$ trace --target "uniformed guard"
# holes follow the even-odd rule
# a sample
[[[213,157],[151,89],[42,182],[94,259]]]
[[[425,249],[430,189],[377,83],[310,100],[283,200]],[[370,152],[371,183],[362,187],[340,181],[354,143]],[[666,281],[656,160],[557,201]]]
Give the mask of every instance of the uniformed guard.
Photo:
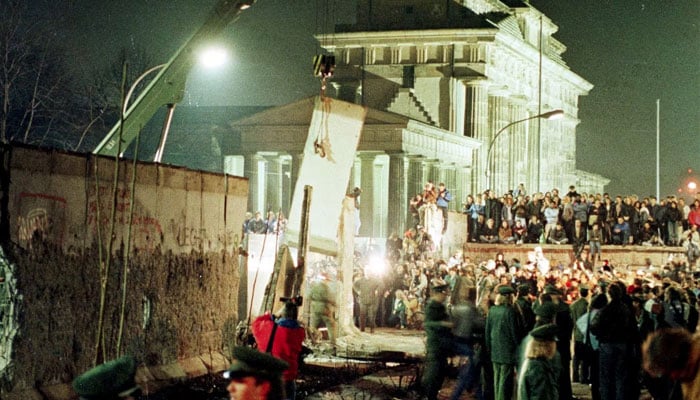
[[[135,382],[136,363],[133,357],[129,356],[125,356],[105,363],[91,369],[76,378],[73,382],[73,388],[81,400],[101,400],[134,399],[140,392],[140,388]]]
[[[497,291],[495,305],[490,308],[486,319],[485,338],[486,346],[490,354],[493,367],[493,385],[495,392],[493,397],[497,400],[509,400],[513,399],[514,376],[517,363],[517,349],[524,335],[518,315],[513,305],[514,289],[509,285],[499,285]]]
[[[449,285],[443,281],[437,280],[432,283],[430,300],[426,303],[424,326],[427,335],[425,368],[422,380],[422,385],[428,400],[435,400],[447,373],[448,359],[452,352],[453,342],[452,328],[453,324],[450,320],[445,304],[449,290]]]
[[[229,369],[224,372],[224,378],[229,379],[231,383],[226,387],[231,399],[262,400],[282,400],[285,396],[282,374],[290,366],[286,362],[271,355],[249,347],[240,346],[233,349],[234,361]]]
[[[558,329],[555,324],[549,323],[534,328],[530,333],[532,339],[528,343],[525,352],[525,359],[519,369],[518,388],[518,400],[557,400],[559,396],[557,384],[561,370],[561,365],[557,355],[556,341]]]

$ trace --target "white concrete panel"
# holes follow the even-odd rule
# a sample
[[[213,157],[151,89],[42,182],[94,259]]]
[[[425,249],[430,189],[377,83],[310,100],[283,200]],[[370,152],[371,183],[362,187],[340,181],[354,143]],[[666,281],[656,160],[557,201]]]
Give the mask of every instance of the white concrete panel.
[[[299,239],[304,188],[308,184],[313,188],[310,205],[309,222],[309,248],[322,253],[335,254],[337,250],[336,240],[342,202],[345,195],[367,110],[362,106],[333,99],[316,97],[313,114],[304,150],[304,154],[294,192],[286,237],[290,246],[294,247]],[[315,149],[315,143],[320,143],[325,152],[322,157]]]

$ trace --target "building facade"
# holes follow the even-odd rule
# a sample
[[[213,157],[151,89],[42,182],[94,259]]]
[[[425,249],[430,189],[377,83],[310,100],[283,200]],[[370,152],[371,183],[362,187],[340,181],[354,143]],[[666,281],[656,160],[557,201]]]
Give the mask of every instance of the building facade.
[[[361,137],[355,170],[348,185],[362,187],[361,211],[362,221],[361,236],[383,237],[406,228],[408,201],[428,181],[445,182],[455,197],[450,209],[458,210],[467,195],[490,189],[502,194],[524,183],[528,192],[545,191],[577,184],[582,176],[589,190],[602,192],[607,181],[604,177],[576,170],[575,161],[579,97],[587,94],[594,86],[568,68],[562,57],[566,47],[552,36],[559,29],[551,20],[526,2],[487,0],[359,0],[356,24],[337,27],[335,34],[318,36],[322,47],[335,56],[336,67],[328,90],[333,97],[367,106],[370,113]],[[293,187],[295,165],[304,140],[274,139],[304,133],[309,121],[300,120],[303,101],[291,106],[283,106],[234,123],[234,129],[242,132],[240,147],[246,177],[251,179],[251,209],[284,209],[291,195],[285,188]],[[553,110],[563,110],[563,118],[553,121],[537,117]],[[269,120],[279,121],[279,125],[270,126]]]

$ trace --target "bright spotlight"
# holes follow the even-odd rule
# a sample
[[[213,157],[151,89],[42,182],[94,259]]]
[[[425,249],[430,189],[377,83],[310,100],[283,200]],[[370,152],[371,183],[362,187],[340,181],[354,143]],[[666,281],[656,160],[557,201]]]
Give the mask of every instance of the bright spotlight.
[[[199,58],[201,64],[208,68],[215,68],[220,67],[225,64],[228,60],[228,56],[227,51],[220,47],[211,47],[206,49],[201,53]]]
[[[693,191],[697,189],[697,183],[694,181],[690,181],[689,183],[688,181],[687,188],[691,191]]]
[[[372,276],[379,277],[384,276],[387,271],[387,267],[386,262],[382,257],[378,255],[373,255],[375,256],[371,256],[365,270],[368,276]]]

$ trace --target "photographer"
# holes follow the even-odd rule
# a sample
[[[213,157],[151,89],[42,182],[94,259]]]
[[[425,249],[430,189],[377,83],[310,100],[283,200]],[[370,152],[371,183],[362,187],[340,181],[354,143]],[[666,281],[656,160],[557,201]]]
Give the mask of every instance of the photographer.
[[[295,380],[298,375],[299,360],[302,349],[302,343],[305,338],[305,330],[298,320],[298,307],[302,305],[302,296],[291,298],[280,298],[284,303],[283,308],[279,311],[277,316],[267,313],[255,319],[252,325],[252,332],[259,350],[270,354],[285,361],[289,364],[289,368],[284,371],[283,378],[285,387],[286,399],[294,400],[296,388]]]

